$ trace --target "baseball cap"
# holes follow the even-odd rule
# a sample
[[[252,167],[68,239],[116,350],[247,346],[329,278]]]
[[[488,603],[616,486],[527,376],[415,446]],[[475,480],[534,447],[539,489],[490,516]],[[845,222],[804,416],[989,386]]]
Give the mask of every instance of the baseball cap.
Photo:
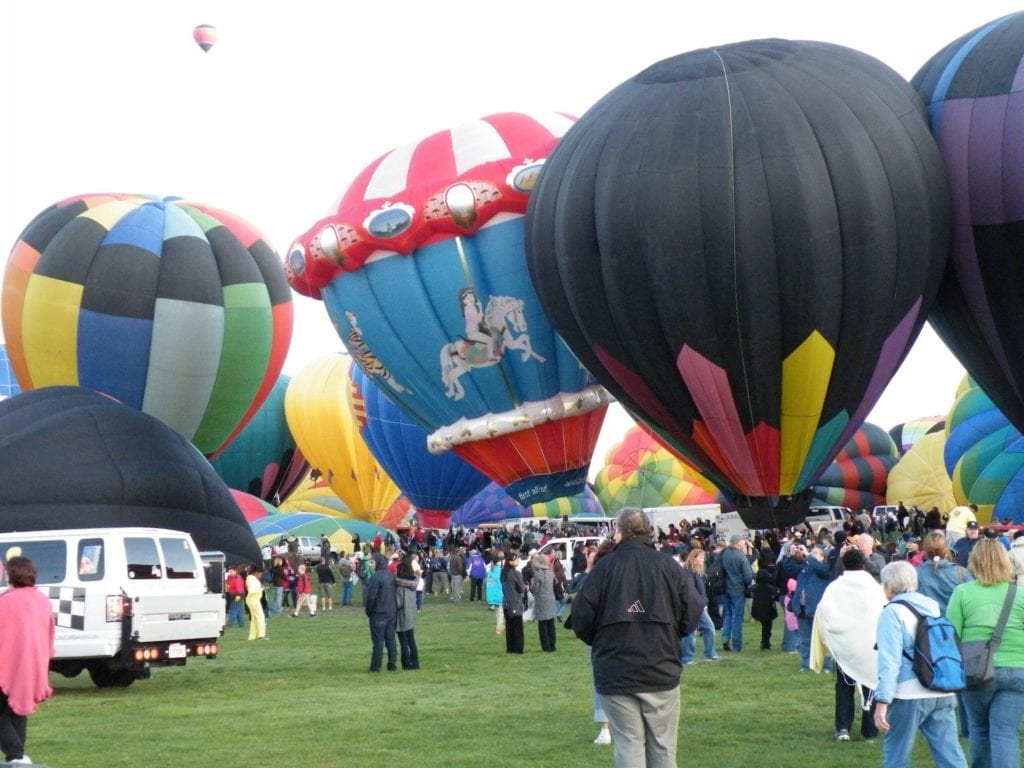
[[[748,534],[744,533],[735,533],[730,536],[729,543],[732,544],[736,544],[742,541],[747,540],[750,538]]]
[[[977,521],[970,521],[967,525],[966,527],[970,529],[977,529],[980,527]]]

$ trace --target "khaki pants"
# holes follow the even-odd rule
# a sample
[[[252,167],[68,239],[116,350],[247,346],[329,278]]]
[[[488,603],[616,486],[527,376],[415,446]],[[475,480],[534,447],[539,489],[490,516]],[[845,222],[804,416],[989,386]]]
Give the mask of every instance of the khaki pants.
[[[668,691],[627,694],[602,694],[604,709],[610,726],[614,748],[615,764],[617,768],[676,768],[676,752],[680,704],[680,690],[678,686]]]

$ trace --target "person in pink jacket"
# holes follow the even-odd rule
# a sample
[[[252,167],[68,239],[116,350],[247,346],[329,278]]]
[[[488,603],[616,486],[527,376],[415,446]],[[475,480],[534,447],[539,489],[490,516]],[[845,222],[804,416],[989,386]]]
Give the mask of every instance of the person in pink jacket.
[[[35,588],[37,571],[33,561],[17,555],[6,562],[7,590],[0,594],[0,715],[0,748],[9,763],[32,763],[24,752],[28,715],[34,713],[38,705],[53,693],[48,681],[49,663],[54,654],[55,629],[50,600]]]

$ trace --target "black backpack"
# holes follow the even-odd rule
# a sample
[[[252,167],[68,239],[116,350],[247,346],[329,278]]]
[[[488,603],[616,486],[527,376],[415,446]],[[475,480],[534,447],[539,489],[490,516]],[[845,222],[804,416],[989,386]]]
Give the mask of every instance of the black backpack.
[[[705,576],[707,584],[708,596],[718,596],[724,594],[726,581],[725,575],[720,555],[712,559],[706,571]]]

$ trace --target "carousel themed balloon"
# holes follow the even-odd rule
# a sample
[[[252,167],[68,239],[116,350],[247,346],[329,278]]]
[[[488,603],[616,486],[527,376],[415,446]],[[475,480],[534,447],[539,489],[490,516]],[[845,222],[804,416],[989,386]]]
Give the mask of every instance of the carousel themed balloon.
[[[865,422],[843,448],[818,479],[813,487],[814,504],[824,506],[845,506],[855,510],[863,508],[869,509],[886,503],[886,488],[888,473],[899,460],[898,450],[889,434],[879,426]]]
[[[317,223],[291,247],[285,269],[296,291],[323,300],[339,335],[358,364],[395,402],[430,433],[429,446],[434,453],[451,450],[504,487],[524,505],[581,492],[609,398],[551,328],[530,281],[525,262],[523,214],[544,159],[573,121],[562,114],[530,115],[503,112],[428,137],[418,143],[389,152],[368,166],[348,188],[335,214]]]
[[[927,106],[932,129],[949,173],[952,202],[953,229],[949,268],[944,279],[930,321],[943,340],[989,397],[1019,430],[1024,430],[1024,275],[1019,266],[1024,250],[1019,232],[1024,213],[1024,83],[1018,74],[1024,64],[1024,11],[994,20],[961,36],[933,56],[911,80]]]
[[[591,373],[635,416],[647,423],[724,490],[738,494],[742,517],[751,527],[775,527],[804,519],[812,485],[858,428],[897,369],[926,319],[945,265],[949,231],[948,192],[943,166],[918,97],[898,73],[866,54],[828,43],[772,39],[702,49],[657,62],[614,89],[581,117],[555,147],[531,197],[527,218],[528,264],[541,301],[556,328]]]
[[[452,452],[435,455],[428,450],[426,430],[397,406],[359,366],[353,365],[350,369],[351,387],[348,401],[361,436],[372,454],[415,508],[419,525],[431,528],[447,528],[451,513],[490,482],[487,477]]]
[[[20,235],[11,252],[3,280],[2,321],[9,359],[23,390],[54,385],[82,386],[111,396],[168,424],[210,457],[217,456],[252,417],[274,387],[287,353],[292,329],[292,299],[276,253],[253,226],[231,213],[186,200],[122,194],[95,194],[66,199],[39,213]]]
[[[0,402],[0,502],[0,531],[27,530],[35,531],[122,526],[154,526],[189,532],[199,549],[224,551],[229,564],[258,562],[261,554],[244,515],[227,487],[192,444],[158,420],[96,392],[80,387],[55,386],[31,390]]]
[[[376,523],[380,521],[400,494],[400,490],[375,459],[359,433],[358,424],[345,399],[351,386],[349,371],[352,361],[347,355],[330,355],[310,362],[294,376],[286,391],[284,408],[288,424],[298,446],[309,463],[348,507],[350,516]]]

